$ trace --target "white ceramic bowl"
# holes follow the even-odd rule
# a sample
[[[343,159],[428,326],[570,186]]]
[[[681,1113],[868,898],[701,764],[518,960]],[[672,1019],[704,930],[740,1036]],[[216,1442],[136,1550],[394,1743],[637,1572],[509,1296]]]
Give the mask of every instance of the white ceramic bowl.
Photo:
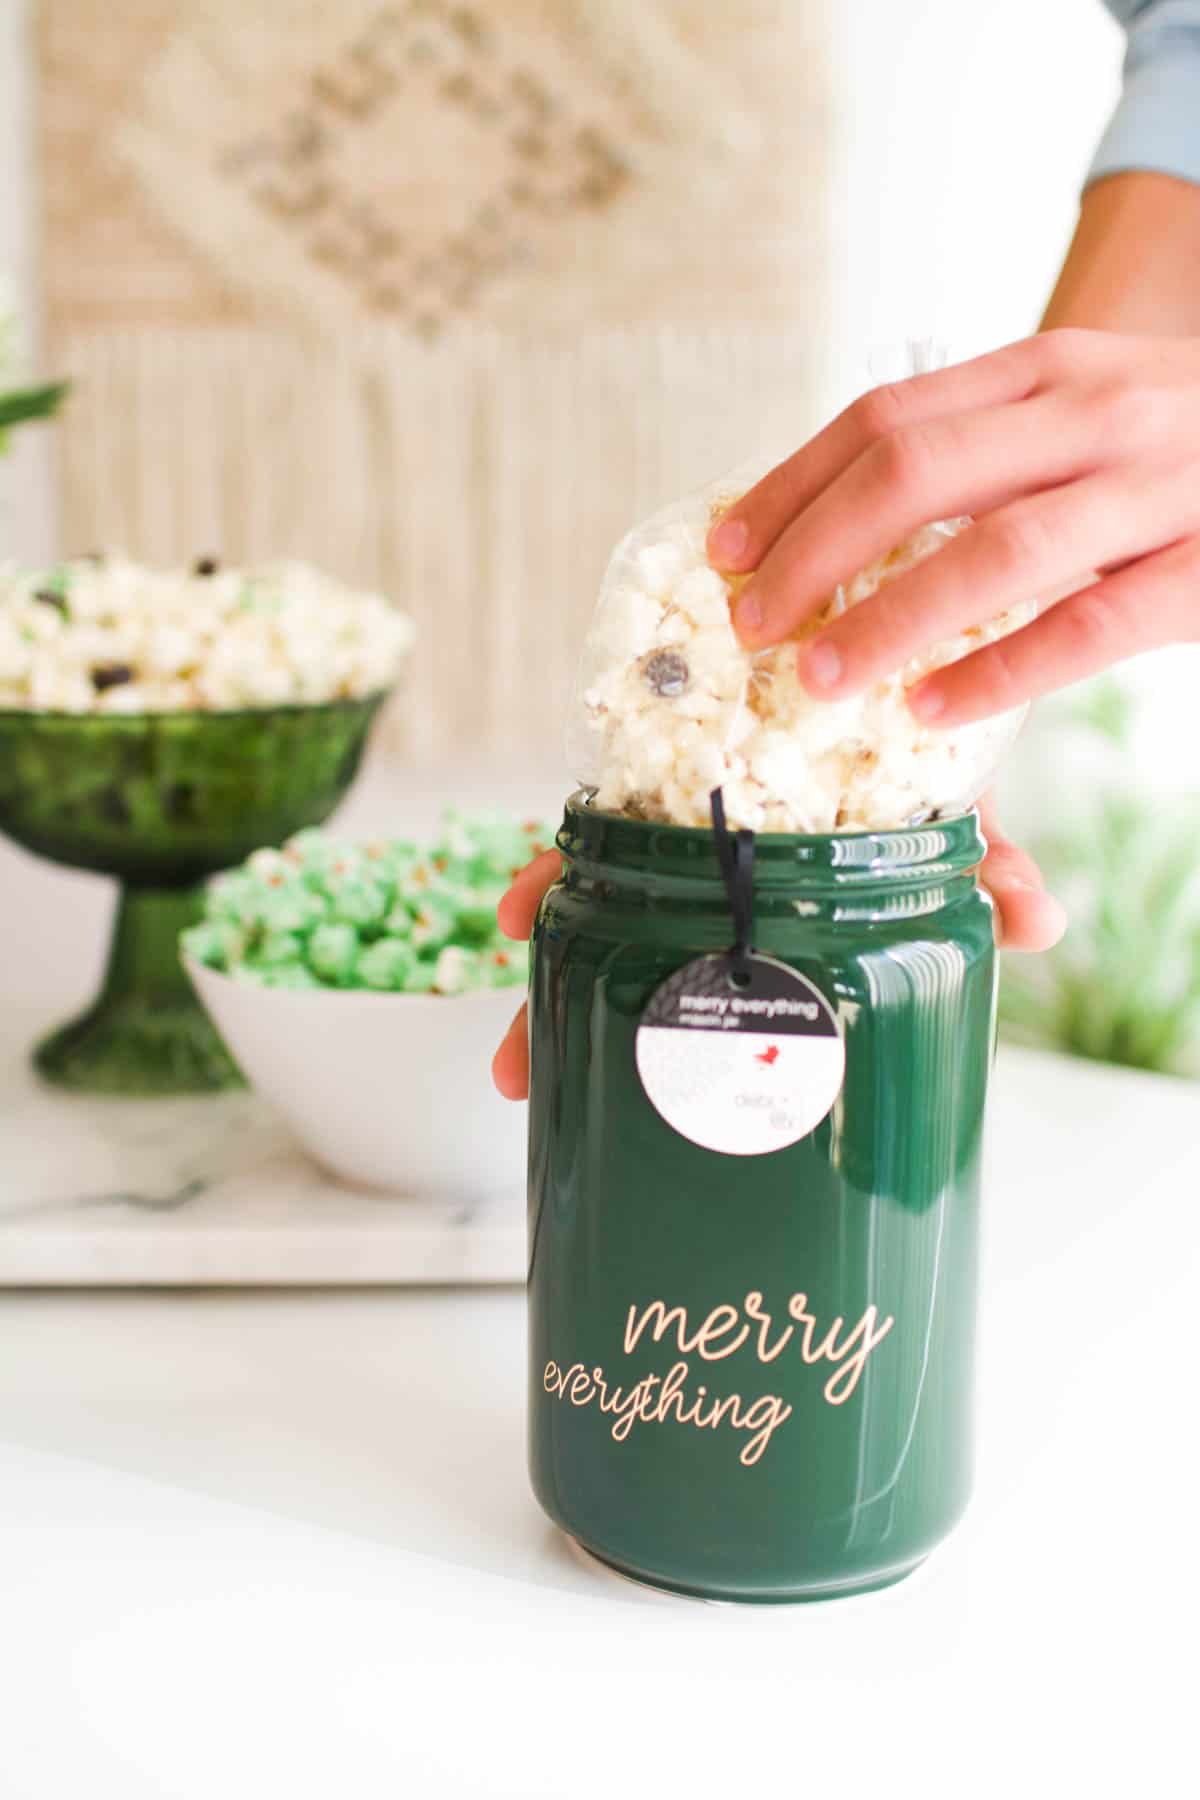
[[[519,987],[450,997],[362,991],[269,989],[242,983],[184,957],[185,966],[215,1024],[251,1084],[284,1115],[306,1151],[341,1180],[427,1197],[464,1201],[524,1191],[526,1106],[501,1099],[492,1086],[489,1067],[496,1047],[523,996]]]

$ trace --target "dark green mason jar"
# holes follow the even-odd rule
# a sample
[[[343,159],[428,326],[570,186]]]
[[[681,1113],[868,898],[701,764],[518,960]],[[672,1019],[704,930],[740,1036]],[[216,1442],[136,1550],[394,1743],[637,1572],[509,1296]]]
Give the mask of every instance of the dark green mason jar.
[[[755,841],[754,950],[802,973],[828,1002],[845,1050],[844,1076],[829,1111],[803,1138],[768,1154],[728,1154],[700,1147],[660,1117],[640,1081],[634,1039],[651,996],[688,962],[730,947],[730,912],[712,834],[592,812],[580,797],[568,805],[559,839],[565,874],[545,898],[535,930],[532,974],[529,1211],[530,1468],[536,1496],[552,1520],[590,1552],[636,1579],[713,1599],[773,1602],[826,1598],[887,1585],[913,1570],[958,1520],[970,1488],[981,1132],[993,1043],[996,966],[990,901],[975,879],[984,848],[976,814],[889,833],[820,836],[762,835]]]

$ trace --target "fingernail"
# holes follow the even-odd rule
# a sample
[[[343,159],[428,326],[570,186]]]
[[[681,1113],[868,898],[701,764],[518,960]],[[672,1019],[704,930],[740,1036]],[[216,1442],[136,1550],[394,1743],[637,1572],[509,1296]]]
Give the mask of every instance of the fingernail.
[[[921,684],[908,691],[908,704],[910,709],[920,722],[931,722],[943,713],[946,704],[944,694],[935,686]]]
[[[1054,895],[1046,894],[1045,897],[1053,914],[1057,931],[1056,941],[1062,937],[1069,929],[1070,917],[1066,906]]]
[[[743,590],[736,602],[734,618],[738,634],[744,638],[756,636],[762,628],[764,620],[763,609],[758,595],[752,585]]]
[[[738,519],[728,519],[716,526],[710,533],[708,539],[708,551],[713,561],[724,566],[731,566],[737,562],[746,550],[749,540],[749,530],[746,524]]]
[[[750,539],[750,528],[739,518],[724,518],[719,526],[714,526],[709,533],[709,555],[719,567],[732,567],[743,555]]]
[[[830,642],[817,642],[807,647],[801,654],[801,676],[806,686],[821,689],[831,689],[838,681],[843,671],[843,659],[838,650]]]

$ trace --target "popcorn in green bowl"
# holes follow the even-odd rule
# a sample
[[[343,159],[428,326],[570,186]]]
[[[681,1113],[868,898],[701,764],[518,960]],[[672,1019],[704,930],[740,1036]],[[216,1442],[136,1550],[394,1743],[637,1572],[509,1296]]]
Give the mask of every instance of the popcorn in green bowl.
[[[554,826],[495,814],[468,815],[453,811],[446,813],[439,841],[426,849],[401,838],[346,845],[315,829],[302,831],[280,847],[255,850],[244,864],[213,880],[207,892],[204,920],[181,935],[182,950],[197,962],[251,985],[300,989],[350,989],[446,995],[523,985],[528,975],[528,947],[503,938],[495,922],[496,906],[516,870],[554,843]]]

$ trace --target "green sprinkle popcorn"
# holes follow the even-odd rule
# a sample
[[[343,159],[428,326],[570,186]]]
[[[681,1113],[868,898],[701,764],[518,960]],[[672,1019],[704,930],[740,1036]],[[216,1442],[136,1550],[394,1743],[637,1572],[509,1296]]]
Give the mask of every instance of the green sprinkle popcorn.
[[[417,959],[412,946],[397,937],[385,937],[379,939],[363,951],[359,959],[357,973],[362,984],[375,989],[403,991],[407,987]]]
[[[264,847],[209,884],[205,920],[182,935],[182,947],[198,961],[251,985],[305,989],[331,988],[450,995],[525,984],[528,972],[527,946],[508,942],[498,931],[494,911],[514,872],[554,841],[551,827],[496,814],[472,815],[447,813],[438,843],[427,849],[405,839],[377,839],[358,846],[339,843],[317,829],[304,830],[279,848]]]
[[[316,926],[309,939],[309,959],[314,972],[325,982],[341,986],[351,982],[359,952],[359,936],[353,925],[332,921]]]

